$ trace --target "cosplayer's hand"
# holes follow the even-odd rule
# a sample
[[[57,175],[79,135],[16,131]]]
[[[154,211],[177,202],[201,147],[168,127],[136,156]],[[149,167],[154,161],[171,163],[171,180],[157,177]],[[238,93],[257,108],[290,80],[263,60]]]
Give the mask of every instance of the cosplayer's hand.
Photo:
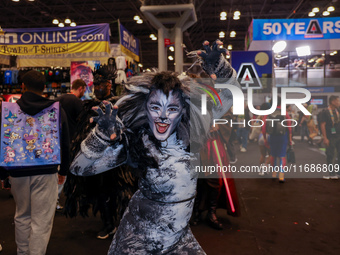
[[[58,174],[58,185],[62,185],[65,181],[66,180],[66,176],[63,176]]]
[[[114,106],[109,102],[104,100],[100,105],[92,108],[94,110],[98,113],[98,116],[90,119],[90,122],[94,122],[93,121],[97,122],[96,129],[97,135],[105,139],[103,136],[110,138],[110,140],[114,140],[119,132],[120,129],[119,122],[117,119],[118,106]],[[104,113],[100,106],[104,107],[105,111]]]
[[[201,51],[198,51],[197,54],[202,58],[203,62],[202,67],[205,71],[208,75],[209,74],[212,79],[216,80],[216,78],[220,78],[219,69],[218,67],[222,64],[228,63],[230,67],[231,70],[231,65],[227,62],[223,54],[223,53],[227,53],[228,55],[228,51],[224,48],[220,48],[219,46],[223,44],[220,40],[216,40],[212,45],[211,48],[208,41],[204,41],[203,46],[205,52]],[[221,77],[221,78],[225,78],[226,77]],[[221,63],[224,62],[226,63]]]

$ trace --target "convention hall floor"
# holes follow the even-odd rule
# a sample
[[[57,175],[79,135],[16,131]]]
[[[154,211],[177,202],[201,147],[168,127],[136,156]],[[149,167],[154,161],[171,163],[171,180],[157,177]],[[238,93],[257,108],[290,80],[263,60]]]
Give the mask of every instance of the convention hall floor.
[[[219,209],[218,214],[224,225],[225,229],[221,231],[213,230],[203,222],[198,226],[192,227],[193,233],[208,255],[276,255],[301,254],[305,255],[340,254],[340,180],[323,180],[320,173],[318,178],[308,179],[287,178],[285,183],[281,184],[276,180],[261,178],[235,179],[240,201],[242,215],[237,218],[228,217],[224,209]],[[111,240],[96,240],[96,234],[102,225],[99,216],[86,218],[78,217],[74,219],[66,218],[61,213],[56,213],[53,230],[46,255],[62,255],[67,254],[78,255],[97,255],[106,254]],[[8,190],[0,190],[0,243],[3,248],[1,255],[14,255],[16,251],[13,220],[15,205]],[[296,141],[295,150],[298,164],[325,163],[323,152],[316,146],[311,146],[304,142]],[[259,151],[256,143],[249,143],[248,152],[242,154],[238,152],[238,161],[235,166],[248,165],[258,164]]]

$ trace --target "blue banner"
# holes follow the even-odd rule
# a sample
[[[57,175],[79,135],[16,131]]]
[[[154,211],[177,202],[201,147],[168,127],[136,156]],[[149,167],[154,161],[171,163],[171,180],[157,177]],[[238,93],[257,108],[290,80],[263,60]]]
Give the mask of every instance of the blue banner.
[[[270,51],[232,51],[231,54],[232,63],[232,67],[238,72],[240,67],[243,63],[253,63],[254,66],[259,77],[260,78],[264,78],[264,77],[268,78],[271,77],[273,64],[272,61],[272,52]]]
[[[87,25],[72,27],[62,27],[37,28],[3,29],[5,34],[0,37],[0,54],[32,55],[45,54],[75,53],[80,52],[109,52],[109,46],[110,38],[109,33],[110,29],[108,24],[101,24]]]
[[[122,52],[131,57],[136,61],[139,62],[139,57],[140,43],[139,39],[135,38],[123,25],[119,24],[120,38],[120,43],[122,47]]]
[[[327,39],[340,39],[340,17],[330,17],[328,18],[317,18],[295,19],[253,19],[253,40],[304,40]]]

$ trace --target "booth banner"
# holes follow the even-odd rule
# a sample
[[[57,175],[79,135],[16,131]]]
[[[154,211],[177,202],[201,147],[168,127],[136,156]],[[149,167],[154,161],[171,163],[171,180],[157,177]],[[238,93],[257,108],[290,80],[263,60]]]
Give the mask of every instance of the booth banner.
[[[71,67],[71,62],[84,61],[91,61],[89,60],[99,61],[102,63],[106,63],[111,54],[104,52],[83,52],[81,53],[59,54],[34,55],[22,55],[17,57],[17,68],[34,67],[50,66],[57,67]],[[0,57],[1,59],[1,54]]]
[[[273,67],[272,52],[270,51],[231,51],[231,63],[233,67],[238,73],[237,78],[243,90],[249,87],[254,88],[266,88],[269,86],[267,83],[269,79],[266,78],[272,78],[272,65]]]
[[[331,17],[327,18],[289,19],[253,19],[253,40],[304,40],[327,39],[340,39],[340,17]]]
[[[122,52],[131,57],[136,61],[139,62],[140,41],[136,38],[123,26],[119,23],[119,27],[120,39],[121,48]]]
[[[53,54],[59,54],[85,52],[110,52],[109,43],[109,36],[110,32],[109,28],[109,24],[103,23],[104,24],[82,25],[84,26],[68,27],[33,28],[15,29],[3,29],[5,34],[0,36],[0,54],[7,55],[30,55]]]
[[[77,79],[82,79],[86,84],[87,85],[86,90],[82,99],[84,100],[87,99],[91,99],[93,94],[94,87],[93,86],[93,73],[91,72],[100,67],[100,61],[79,61],[75,62],[71,62],[71,68],[70,72],[71,80],[71,84]]]

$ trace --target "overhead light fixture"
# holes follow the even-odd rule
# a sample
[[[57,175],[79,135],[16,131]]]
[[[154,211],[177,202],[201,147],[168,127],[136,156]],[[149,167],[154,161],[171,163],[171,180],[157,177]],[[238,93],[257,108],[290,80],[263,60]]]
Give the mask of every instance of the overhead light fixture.
[[[325,56],[325,54],[323,53],[320,55]]]
[[[75,22],[71,22],[70,26],[73,27],[77,26],[76,25],[76,23]]]
[[[139,67],[143,67],[143,66],[140,62],[138,65]]]
[[[11,0],[14,2],[19,2],[21,0]]]
[[[337,54],[339,52],[335,51],[334,50],[333,54]]]
[[[135,15],[133,19],[136,21],[137,21],[141,18],[137,15]]]
[[[64,22],[66,24],[70,24],[71,22],[72,21],[68,18],[66,18]]]
[[[27,0],[30,2],[36,1],[34,0]]]
[[[329,54],[332,56],[335,54],[333,52]]]
[[[53,19],[52,23],[55,24],[59,24],[59,23],[58,19]]]
[[[287,45],[286,41],[280,41],[276,42],[273,46],[272,49],[274,53],[279,53],[283,51],[286,47]]]
[[[154,34],[150,34],[150,38],[153,40],[157,40],[157,38]]]
[[[314,7],[312,10],[312,12],[316,13],[319,12],[319,8],[318,7]]]
[[[325,11],[321,14],[324,16],[329,16],[330,14],[330,12],[329,11]]]
[[[334,6],[329,6],[327,9],[328,12],[331,12],[335,10]]]
[[[228,45],[227,49],[230,50],[232,50],[232,45]]]
[[[241,15],[240,11],[235,11],[234,14],[234,16],[240,16]]]
[[[137,19],[137,24],[142,24],[143,22],[142,18],[141,20],[140,18],[138,21]]]
[[[230,33],[230,37],[236,37],[236,32],[235,31],[231,31]]]
[[[168,56],[168,58],[171,62],[173,59],[173,57],[172,56]]]
[[[151,71],[148,67],[146,70],[147,72],[151,72]]]
[[[230,55],[227,55],[226,58],[229,59],[230,57]]]
[[[311,54],[311,51],[309,46],[300,46],[302,47],[297,47],[296,50],[297,54],[299,57],[302,56],[307,56]]]
[[[314,17],[315,15],[315,13],[313,12],[309,12],[308,15],[310,17]]]
[[[227,18],[227,13],[225,12],[221,12],[220,15],[220,20],[226,20]]]
[[[233,16],[234,21],[235,20],[239,20],[240,18],[240,16]]]
[[[64,27],[64,23],[60,23],[59,22],[58,27]]]
[[[175,50],[173,46],[170,46],[169,49],[171,52],[175,52],[173,51]]]
[[[224,38],[225,36],[225,32],[221,31],[219,34],[219,38]]]

